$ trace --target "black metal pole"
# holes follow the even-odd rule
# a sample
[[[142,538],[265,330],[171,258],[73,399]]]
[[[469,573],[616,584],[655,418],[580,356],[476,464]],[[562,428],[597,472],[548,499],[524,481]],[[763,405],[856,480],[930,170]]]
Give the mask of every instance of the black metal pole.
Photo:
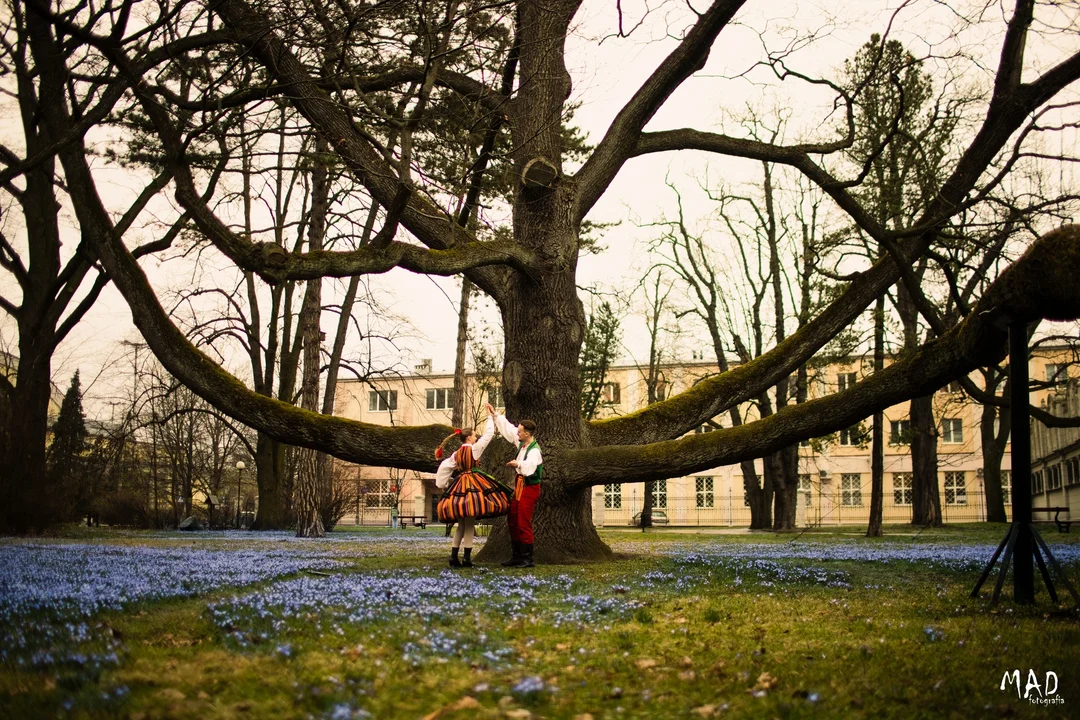
[[[241,525],[241,510],[240,506],[241,498],[241,491],[242,475],[244,468],[238,468],[238,478],[236,504],[236,528],[239,529]]]
[[[1009,327],[1009,361],[1011,385],[1010,409],[1011,417],[1011,470],[1012,492],[1012,522],[1018,530],[1013,558],[1014,601],[1019,604],[1034,604],[1033,538],[1030,531],[1031,515],[1031,450],[1030,439],[1028,349],[1027,322],[1015,319]]]

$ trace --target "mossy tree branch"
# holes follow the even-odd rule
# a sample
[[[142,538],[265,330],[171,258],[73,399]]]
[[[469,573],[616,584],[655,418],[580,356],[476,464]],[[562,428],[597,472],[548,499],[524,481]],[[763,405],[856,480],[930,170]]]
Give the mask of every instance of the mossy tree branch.
[[[567,451],[558,460],[560,475],[573,478],[572,485],[637,482],[683,475],[766,455],[792,443],[840,430],[876,412],[913,397],[926,395],[979,367],[999,362],[1007,352],[1007,334],[1003,320],[1072,320],[1080,318],[1080,287],[1075,282],[1073,269],[1080,260],[1080,226],[1067,226],[1043,236],[992,284],[966,319],[947,333],[848,390],[787,408],[769,417],[738,427],[663,442],[640,445],[616,445]]]

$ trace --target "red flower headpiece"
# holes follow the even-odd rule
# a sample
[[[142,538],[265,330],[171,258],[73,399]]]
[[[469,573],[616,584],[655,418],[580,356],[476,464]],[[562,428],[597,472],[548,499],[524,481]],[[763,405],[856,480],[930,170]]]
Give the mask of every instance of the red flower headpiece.
[[[454,431],[454,435],[461,435],[462,431],[460,428],[455,428]]]
[[[437,460],[442,458],[443,454],[443,450],[441,447],[437,447],[435,451],[435,457]]]

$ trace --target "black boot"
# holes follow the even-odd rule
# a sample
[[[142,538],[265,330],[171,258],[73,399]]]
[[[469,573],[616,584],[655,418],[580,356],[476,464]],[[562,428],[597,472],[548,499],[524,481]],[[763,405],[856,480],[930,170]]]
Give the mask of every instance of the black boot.
[[[522,561],[518,566],[527,568],[534,567],[533,552],[533,543],[527,543],[523,544]]]
[[[533,544],[529,543],[522,543],[520,558],[516,563],[509,565],[509,567],[521,568],[534,567],[533,556]]]
[[[455,547],[451,549],[451,556],[449,562],[450,567],[462,567],[462,563],[458,560],[459,549]]]
[[[521,560],[521,543],[512,540],[512,555],[510,559],[501,563],[502,566],[507,567],[515,567]]]
[[[464,550],[463,560],[461,564],[462,567],[469,568],[473,567],[473,563],[471,561],[471,547],[465,547]]]

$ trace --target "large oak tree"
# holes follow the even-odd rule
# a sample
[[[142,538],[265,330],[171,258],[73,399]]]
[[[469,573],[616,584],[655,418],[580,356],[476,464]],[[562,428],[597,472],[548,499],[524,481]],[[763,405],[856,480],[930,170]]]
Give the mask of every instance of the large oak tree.
[[[981,201],[1000,180],[1001,160],[1035,114],[1080,76],[1080,53],[1042,62],[1038,73],[1024,57],[1038,3],[1018,0],[1009,9],[984,116],[918,218],[901,233],[879,221],[859,200],[860,175],[840,175],[833,161],[854,142],[853,98],[836,83],[837,105],[848,120],[839,136],[823,121],[820,136],[799,144],[781,144],[691,127],[648,131],[646,125],[687,79],[704,68],[712,49],[739,16],[748,19],[763,2],[719,0],[693,15],[677,43],[620,110],[581,168],[565,169],[562,124],[572,90],[565,45],[582,0],[519,0],[498,5],[447,1],[405,37],[439,36],[422,62],[374,63],[347,50],[386,41],[386,33],[371,32],[370,15],[397,3],[327,6],[315,2],[284,6],[260,0],[228,0],[177,7],[155,4],[180,24],[174,32],[212,39],[233,63],[257,63],[260,81],[240,88],[217,82],[196,100],[182,100],[167,74],[150,74],[130,58],[122,40],[143,30],[125,25],[132,5],[121,3],[88,19],[55,13],[35,0],[32,12],[38,31],[93,48],[142,106],[167,157],[176,199],[203,235],[238,266],[271,281],[404,270],[435,275],[464,274],[496,302],[505,334],[503,388],[509,417],[535,419],[545,451],[545,486],[536,514],[537,558],[547,561],[606,557],[609,551],[592,526],[589,497],[593,485],[676,477],[773,453],[801,439],[837,431],[889,405],[931,392],[953,378],[1000,359],[1005,350],[1000,318],[1080,317],[1080,295],[1071,272],[1080,256],[1080,230],[1068,228],[1047,235],[987,289],[963,322],[844,392],[784,408],[767,418],[711,433],[683,436],[691,429],[786,379],[892,286],[903,281],[919,291],[910,269],[932,249],[952,216]],[[854,276],[833,302],[771,351],[625,417],[589,422],[581,420],[579,356],[587,322],[576,284],[582,223],[630,159],[642,155],[687,150],[794,167],[819,186],[865,235],[884,249],[874,265]],[[385,211],[378,240],[355,251],[274,252],[232,229],[204,200],[181,138],[192,111],[259,103],[271,97],[287,99]],[[389,428],[318,415],[254,393],[193,347],[170,321],[98,195],[74,115],[59,101],[48,119],[54,137],[74,137],[57,151],[82,233],[125,298],[146,341],[172,374],[226,413],[273,437],[358,463],[433,472],[436,465],[432,450],[449,429],[440,426]],[[372,127],[380,94],[407,85],[461,98],[477,109],[478,117],[502,116],[506,162],[519,178],[509,202],[510,231],[482,241],[461,225],[415,168],[418,156],[385,151]],[[455,72],[444,54],[481,41],[491,25],[475,21],[494,6],[505,12],[493,21],[514,34],[503,70],[466,74]],[[74,79],[61,56],[40,59],[41,71],[61,82]],[[787,79],[799,77],[782,57],[765,58]],[[338,43],[335,63],[328,64],[319,51],[328,42]],[[516,84],[504,85],[505,67],[516,69]],[[498,555],[504,544],[490,541],[483,554]]]

